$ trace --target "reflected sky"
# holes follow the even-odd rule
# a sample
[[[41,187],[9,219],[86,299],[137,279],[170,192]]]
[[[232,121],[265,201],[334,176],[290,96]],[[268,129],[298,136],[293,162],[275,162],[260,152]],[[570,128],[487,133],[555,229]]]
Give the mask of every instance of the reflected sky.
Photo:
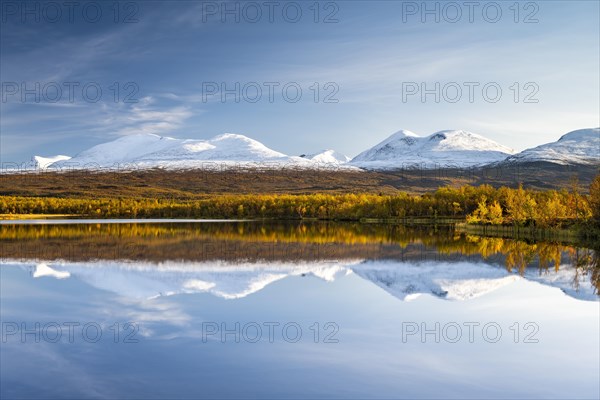
[[[600,305],[588,272],[576,277],[576,268],[565,261],[559,269],[541,270],[537,267],[508,271],[502,262],[471,259],[399,259],[377,257],[369,256],[331,260],[138,260],[98,259],[94,260],[9,258],[4,252],[0,269],[2,330],[1,394],[3,398],[85,398],[213,398],[217,397],[242,398],[598,398]],[[62,336],[53,343],[59,325]],[[68,325],[74,334],[70,341]]]

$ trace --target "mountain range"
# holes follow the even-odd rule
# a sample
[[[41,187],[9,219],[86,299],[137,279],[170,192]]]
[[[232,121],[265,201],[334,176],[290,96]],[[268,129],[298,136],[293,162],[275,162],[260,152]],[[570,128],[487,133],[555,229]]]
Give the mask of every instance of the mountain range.
[[[299,168],[341,168],[375,170],[390,170],[406,168],[459,168],[503,164],[545,162],[562,165],[600,165],[600,127],[569,132],[555,142],[545,144],[519,152],[474,133],[461,130],[443,130],[427,136],[421,136],[406,130],[396,132],[383,141],[351,158],[330,149],[311,154],[292,156],[274,150],[255,140],[243,135],[229,133],[218,135],[209,140],[189,139],[179,139],[151,134],[140,134],[125,136],[112,141],[94,146],[71,157],[62,155],[50,157],[34,156],[27,167],[33,169],[143,169],[154,168],[177,169],[206,169],[238,166],[252,168],[278,168],[284,166]]]

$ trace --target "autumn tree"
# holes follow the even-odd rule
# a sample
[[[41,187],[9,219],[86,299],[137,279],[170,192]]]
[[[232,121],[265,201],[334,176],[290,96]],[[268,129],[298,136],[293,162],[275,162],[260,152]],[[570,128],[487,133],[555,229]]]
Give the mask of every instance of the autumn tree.
[[[494,202],[488,206],[488,218],[490,223],[494,225],[500,225],[504,222],[502,209],[498,201],[494,200]]]
[[[567,206],[563,202],[560,195],[554,191],[550,193],[548,200],[547,198],[538,209],[537,214],[537,224],[543,227],[547,227],[559,224],[561,220],[565,219],[567,216]]]
[[[478,203],[477,209],[472,213],[467,216],[467,223],[485,223],[489,222],[488,217],[488,212],[487,199],[484,195]]]
[[[520,184],[517,190],[510,190],[507,192],[506,205],[508,218],[514,223],[518,225],[524,225],[524,223],[530,219],[535,218],[536,202],[523,188]]]

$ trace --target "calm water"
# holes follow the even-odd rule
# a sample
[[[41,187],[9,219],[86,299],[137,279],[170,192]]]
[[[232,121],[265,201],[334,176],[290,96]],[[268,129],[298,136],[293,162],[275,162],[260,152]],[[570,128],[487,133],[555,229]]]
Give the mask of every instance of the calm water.
[[[459,235],[446,230],[412,229],[391,226],[350,224],[179,223],[109,224],[97,222],[88,224],[0,225],[2,342],[0,394],[2,398],[522,398],[600,398],[600,304],[597,289],[600,285],[600,268],[595,250],[548,243],[537,243]]]

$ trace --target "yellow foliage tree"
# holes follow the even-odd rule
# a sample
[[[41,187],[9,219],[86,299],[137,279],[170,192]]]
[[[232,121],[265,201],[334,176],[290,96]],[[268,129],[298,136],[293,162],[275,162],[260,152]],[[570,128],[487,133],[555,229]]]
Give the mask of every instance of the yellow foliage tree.
[[[504,220],[503,216],[502,209],[498,201],[494,201],[488,208],[488,219],[491,224],[495,225],[499,225],[503,224]]]
[[[488,214],[489,210],[487,204],[487,200],[485,196],[483,196],[478,203],[478,207],[474,212],[467,216],[467,223],[485,223],[489,222]]]

